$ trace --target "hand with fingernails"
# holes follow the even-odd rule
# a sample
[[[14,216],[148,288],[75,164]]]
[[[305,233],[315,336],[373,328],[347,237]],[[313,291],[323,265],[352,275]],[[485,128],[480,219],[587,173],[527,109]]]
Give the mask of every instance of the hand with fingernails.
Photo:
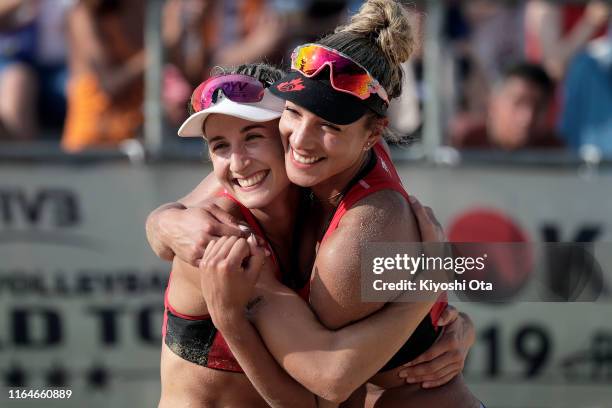
[[[413,196],[410,196],[410,201],[412,209],[416,217],[423,242],[438,242],[443,243],[447,241],[443,228],[435,216],[432,209],[427,206],[423,206],[417,198]]]
[[[246,239],[250,233],[248,226],[242,225],[236,218],[214,203],[207,203],[197,208],[173,208],[165,210],[158,215],[158,221],[155,225],[157,230],[147,234],[160,237],[164,244],[171,248],[175,256],[195,267],[198,267],[208,243],[224,236],[232,236]]]
[[[453,306],[448,305],[439,320],[438,325],[444,327],[442,335],[429,349],[412,361],[407,363],[399,370],[398,375],[405,379],[406,383],[419,384],[424,388],[433,388],[446,384],[462,372],[468,352],[475,340],[475,330],[472,322],[467,315],[460,313]]]
[[[208,311],[216,327],[220,329],[226,324],[231,323],[232,316],[245,313],[245,307],[253,297],[255,285],[259,277],[266,259],[270,254],[269,250],[258,244],[255,234],[251,234],[247,239],[231,236],[226,236],[208,243],[199,266],[200,272],[200,282],[203,295],[207,305]]]

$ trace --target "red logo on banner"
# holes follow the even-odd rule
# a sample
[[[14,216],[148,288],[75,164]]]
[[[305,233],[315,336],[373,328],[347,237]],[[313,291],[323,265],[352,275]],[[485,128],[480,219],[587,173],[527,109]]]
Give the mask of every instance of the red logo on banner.
[[[529,242],[529,238],[516,221],[507,215],[495,209],[476,208],[468,210],[453,220],[448,229],[448,238],[450,242],[465,243],[477,243],[475,247],[463,246],[461,255],[477,257],[487,253],[487,266],[482,272],[482,276],[473,276],[479,279],[494,283],[496,288],[495,295],[507,298],[512,298],[524,287],[532,273],[535,265],[535,256]],[[519,244],[514,246],[509,243]]]

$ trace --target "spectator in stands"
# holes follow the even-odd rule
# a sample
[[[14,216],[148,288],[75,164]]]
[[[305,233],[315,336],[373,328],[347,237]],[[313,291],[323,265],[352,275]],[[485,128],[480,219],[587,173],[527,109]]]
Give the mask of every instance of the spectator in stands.
[[[292,18],[286,46],[286,51],[290,53],[296,46],[304,43],[313,42],[319,39],[327,33],[332,32],[335,28],[343,23],[348,17],[350,8],[351,13],[356,13],[364,0],[294,0],[290,1],[282,0],[270,0],[276,11]]]
[[[488,103],[486,121],[479,118],[463,117],[456,118],[451,126],[451,144],[458,148],[495,149],[510,151],[533,148],[557,148],[563,145],[545,125],[546,114],[551,100],[554,84],[543,68],[537,65],[523,63],[508,70],[503,79],[494,87]]]
[[[525,22],[526,40],[526,55],[530,61],[540,63],[546,68],[550,76],[558,81],[562,79],[568,64],[576,53],[580,52],[590,40],[604,36],[607,29],[607,24],[612,7],[609,1],[593,0],[585,4],[566,4],[561,2],[549,0],[532,0],[527,3]]]
[[[573,57],[582,50],[590,40],[604,36],[607,29],[606,25],[611,9],[610,4],[601,0],[593,0],[579,4],[570,4],[549,0],[532,0],[527,3],[525,15],[525,50],[527,59],[532,62],[542,64],[553,79],[559,84],[563,80],[568,65]],[[549,126],[554,126],[558,122],[561,106],[561,96],[557,88],[547,120]]]
[[[607,156],[612,156],[612,32],[608,37],[593,41],[582,53],[578,54],[569,67],[563,86],[563,102],[559,130],[571,148],[577,150],[586,145],[596,146]]]
[[[37,92],[37,83],[36,74],[33,68],[36,50],[35,15],[35,9],[32,3],[22,0],[6,0],[0,3],[0,140],[29,140],[35,138],[37,127],[35,103]]]
[[[62,145],[65,150],[73,152],[88,148],[115,147],[125,140],[138,136],[143,120],[142,105],[145,62],[144,39],[144,0],[121,1],[117,0],[80,0],[74,6],[68,15],[68,32],[70,77],[68,87],[68,109],[62,141]]]
[[[450,123],[459,113],[462,117],[472,116],[485,116],[492,85],[500,81],[509,67],[524,60],[523,22],[524,18],[524,2],[518,2],[479,0],[464,1],[458,0],[447,0],[446,14],[444,20],[444,45],[441,49],[441,61],[439,66],[441,89],[441,117],[444,124]]]
[[[208,0],[168,0],[164,10],[163,35],[169,63],[164,71],[164,107],[169,120],[174,123],[181,123],[186,117],[186,105],[192,89],[209,76],[215,66],[231,66],[263,60],[279,64],[286,51],[282,45],[287,36],[288,24],[282,13],[278,13],[271,0],[238,0],[230,1]]]
[[[524,37],[522,33],[525,11],[523,2],[493,1],[484,0],[474,0],[467,2],[459,2],[463,10],[469,29],[470,50],[489,84],[495,83],[503,77],[508,68],[524,60]]]
[[[66,113],[66,88],[68,77],[66,33],[67,16],[74,3],[74,0],[37,0],[37,43],[36,70],[39,82],[38,110],[41,129],[39,133],[39,138],[45,138],[59,141],[63,127]]]
[[[175,128],[179,124],[186,119],[187,113],[186,106],[192,90],[200,82],[204,79],[210,69],[210,63],[207,53],[205,16],[211,14],[213,1],[185,0],[168,0],[164,7],[162,22],[162,36],[165,47],[166,64],[164,68],[163,79],[162,97],[165,114],[171,128]]]
[[[7,0],[0,3],[0,140],[29,140],[45,138],[49,135],[54,138],[62,127],[65,113],[66,52],[64,26],[66,14],[73,0],[39,0],[35,1],[15,0]]]

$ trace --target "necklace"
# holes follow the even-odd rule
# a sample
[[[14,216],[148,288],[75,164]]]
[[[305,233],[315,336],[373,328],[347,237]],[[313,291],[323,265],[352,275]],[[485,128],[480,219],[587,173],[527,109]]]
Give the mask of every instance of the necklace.
[[[341,191],[331,196],[327,199],[325,201],[328,202],[332,203],[336,200],[339,199],[340,202],[344,195],[344,191]],[[312,190],[309,190],[309,195],[308,193],[309,200],[312,202],[316,202],[321,203],[324,201],[323,200],[318,199]],[[334,204],[333,207],[337,207],[337,204]]]

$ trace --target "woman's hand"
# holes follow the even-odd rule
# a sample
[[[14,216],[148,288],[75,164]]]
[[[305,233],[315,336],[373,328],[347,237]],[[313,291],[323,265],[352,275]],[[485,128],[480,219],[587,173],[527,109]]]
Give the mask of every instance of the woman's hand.
[[[410,196],[410,201],[412,209],[416,217],[423,242],[446,242],[446,237],[443,229],[430,207],[424,206],[413,196]]]
[[[160,207],[149,216],[146,227],[147,237],[155,253],[164,259],[171,260],[173,256],[177,256],[183,261],[193,266],[198,267],[206,247],[211,240],[225,236],[248,237],[248,233],[243,230],[236,219],[214,203],[207,203],[197,208],[187,208],[178,203],[174,203]]]
[[[255,237],[252,233],[248,239],[234,237],[223,237],[218,240],[210,242],[206,248],[200,266],[200,279],[202,292],[212,319],[215,325],[221,330],[225,323],[230,321],[237,314],[244,315],[246,306],[253,296],[254,288],[267,255],[270,255],[264,248],[258,245]]]
[[[423,388],[433,388],[446,384],[463,370],[468,351],[475,341],[475,331],[473,323],[467,315],[460,313],[449,304],[439,319],[439,325],[445,327],[441,336],[429,349],[414,360],[404,365],[398,373],[400,377],[405,378],[406,383],[421,383]]]

